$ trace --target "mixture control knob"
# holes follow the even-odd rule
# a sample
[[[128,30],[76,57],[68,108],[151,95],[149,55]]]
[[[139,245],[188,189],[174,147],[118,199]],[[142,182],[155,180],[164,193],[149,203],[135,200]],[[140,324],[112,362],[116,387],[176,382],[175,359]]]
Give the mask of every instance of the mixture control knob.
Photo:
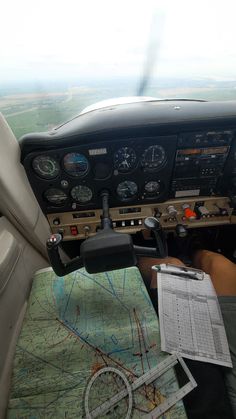
[[[189,204],[184,204],[182,207],[184,211],[184,215],[186,219],[191,221],[196,219],[197,216],[195,212],[191,209]]]
[[[156,230],[160,229],[160,222],[157,218],[150,216],[152,217],[147,217],[144,221],[144,225],[147,229],[152,230]]]

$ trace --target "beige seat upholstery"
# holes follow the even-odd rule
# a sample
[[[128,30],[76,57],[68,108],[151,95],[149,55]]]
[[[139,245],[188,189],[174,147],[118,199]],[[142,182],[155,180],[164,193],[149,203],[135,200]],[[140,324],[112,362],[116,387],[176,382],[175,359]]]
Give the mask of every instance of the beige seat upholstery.
[[[0,217],[0,418],[4,418],[4,412],[7,404],[12,366],[16,342],[21,328],[27,305],[27,300],[30,292],[33,275],[36,269],[47,266],[48,263],[21,235],[10,223],[5,217]]]

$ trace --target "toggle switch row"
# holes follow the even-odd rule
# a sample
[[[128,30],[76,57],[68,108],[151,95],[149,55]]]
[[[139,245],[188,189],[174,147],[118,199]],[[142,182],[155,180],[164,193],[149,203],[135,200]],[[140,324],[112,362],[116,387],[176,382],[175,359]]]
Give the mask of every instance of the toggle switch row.
[[[113,227],[115,228],[126,227],[141,226],[142,224],[142,219],[134,219],[136,220],[131,219],[129,220],[123,220],[113,221]]]

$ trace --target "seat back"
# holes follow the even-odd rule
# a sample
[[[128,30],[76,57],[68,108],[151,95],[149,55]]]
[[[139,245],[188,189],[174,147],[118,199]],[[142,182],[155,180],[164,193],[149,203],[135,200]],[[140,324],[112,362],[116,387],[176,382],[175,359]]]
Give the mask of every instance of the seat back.
[[[31,288],[31,284],[34,272],[38,269],[48,265],[47,261],[31,246],[11,224],[3,215],[0,219],[0,418],[4,417],[4,412],[7,404],[12,365],[17,338],[19,334],[26,309],[28,296]]]

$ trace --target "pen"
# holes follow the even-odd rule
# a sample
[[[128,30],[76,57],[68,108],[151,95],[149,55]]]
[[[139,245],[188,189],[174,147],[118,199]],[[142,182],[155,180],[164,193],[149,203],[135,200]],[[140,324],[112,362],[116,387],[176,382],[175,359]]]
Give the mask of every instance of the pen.
[[[205,273],[198,272],[194,272],[190,270],[188,272],[187,268],[185,271],[181,270],[179,270],[176,266],[176,269],[170,268],[164,268],[159,265],[155,265],[151,268],[154,270],[161,273],[166,274],[174,275],[183,277],[196,280],[203,280],[204,274]]]

